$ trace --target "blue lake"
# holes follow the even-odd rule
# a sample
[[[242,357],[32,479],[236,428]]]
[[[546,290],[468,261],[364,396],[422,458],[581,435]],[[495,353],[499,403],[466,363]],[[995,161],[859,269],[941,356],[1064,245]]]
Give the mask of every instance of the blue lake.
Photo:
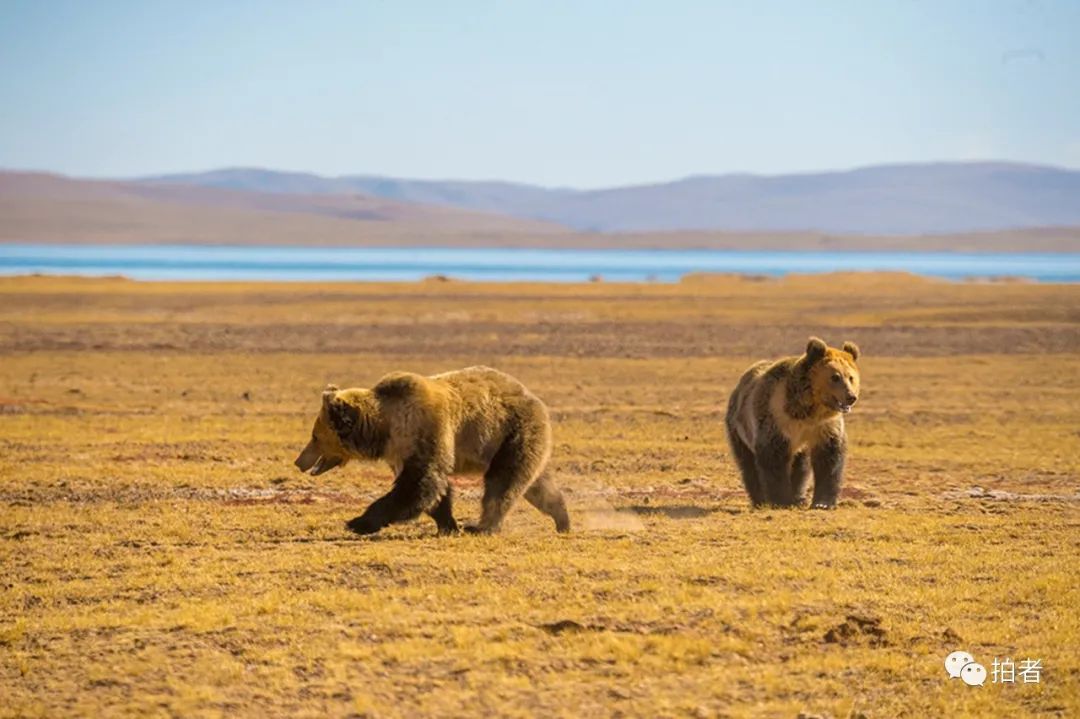
[[[330,248],[164,245],[62,245],[0,244],[0,276],[39,273],[95,276],[120,275],[142,280],[289,280],[293,281],[414,280],[437,274],[464,279],[491,281],[583,281],[597,275],[612,281],[674,281],[691,272],[743,273],[769,275],[842,271],[893,270],[954,279],[970,277],[1017,276],[1052,282],[1080,282],[1080,254],[1004,253],[785,252],[781,251],[508,249],[491,248]]]

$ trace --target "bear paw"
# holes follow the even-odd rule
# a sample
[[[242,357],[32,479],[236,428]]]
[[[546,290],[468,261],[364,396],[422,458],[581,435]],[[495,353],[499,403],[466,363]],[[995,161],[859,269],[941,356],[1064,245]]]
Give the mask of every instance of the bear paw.
[[[366,535],[378,532],[383,527],[364,515],[353,518],[346,523],[347,529],[359,535]]]
[[[811,509],[820,510],[831,510],[836,508],[836,503],[817,502],[813,502],[810,507]]]
[[[446,524],[438,526],[437,535],[440,536],[455,536],[461,534],[461,528],[456,521],[450,524]]]

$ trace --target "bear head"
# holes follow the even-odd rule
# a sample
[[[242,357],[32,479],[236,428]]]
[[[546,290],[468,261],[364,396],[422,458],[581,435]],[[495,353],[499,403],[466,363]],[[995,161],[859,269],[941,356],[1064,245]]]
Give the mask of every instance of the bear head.
[[[802,362],[808,373],[810,386],[815,404],[836,412],[847,413],[858,399],[860,390],[860,371],[856,364],[860,354],[859,347],[850,341],[844,342],[841,349],[828,347],[825,342],[816,337],[810,337]]]
[[[349,451],[349,439],[354,433],[359,417],[359,410],[345,398],[336,386],[328,385],[322,396],[322,405],[313,427],[310,441],[294,462],[300,470],[316,476],[336,467],[346,464],[354,452]]]

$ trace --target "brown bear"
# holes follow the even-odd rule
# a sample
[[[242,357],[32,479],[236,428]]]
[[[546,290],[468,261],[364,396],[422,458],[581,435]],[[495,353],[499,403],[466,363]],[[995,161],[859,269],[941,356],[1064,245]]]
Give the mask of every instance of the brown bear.
[[[452,488],[448,477],[454,473],[484,473],[484,489],[481,518],[475,527],[466,527],[467,532],[496,533],[515,500],[522,495],[539,510],[553,517],[558,532],[569,531],[570,523],[563,495],[545,470],[551,452],[551,429],[547,406],[516,379],[497,370],[478,366],[428,377],[402,372],[386,375],[372,389],[339,389],[331,385],[323,392],[321,408],[309,443],[294,462],[299,469],[317,475],[355,459],[383,459],[397,476],[391,491],[373,503],[363,514],[346,523],[357,534],[371,534],[390,524],[412,520],[425,511],[435,520],[440,535],[460,531],[452,510]]]
[[[744,373],[728,401],[726,421],[729,443],[753,505],[795,506],[802,503],[811,471],[814,477],[812,508],[835,508],[841,488],[846,451],[846,438],[843,417],[858,399],[860,388],[860,373],[856,363],[860,353],[855,343],[845,342],[841,349],[829,348],[820,338],[810,337],[804,356],[756,362]]]

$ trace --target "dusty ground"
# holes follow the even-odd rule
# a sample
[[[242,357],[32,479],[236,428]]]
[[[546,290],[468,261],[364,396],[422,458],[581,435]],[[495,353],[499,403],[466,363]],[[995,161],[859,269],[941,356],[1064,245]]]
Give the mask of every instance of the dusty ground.
[[[0,283],[0,715],[539,716],[1078,716],[1080,707],[1080,287],[1021,284],[953,284],[882,275],[751,280],[701,278],[678,285],[497,286],[431,282],[407,285],[196,285],[28,278]],[[437,539],[429,519],[358,540],[342,526],[389,484],[385,468],[357,465],[313,479],[292,469],[325,382],[365,386],[389,370],[439,371],[476,363],[495,365],[518,376],[549,403],[557,423],[554,467],[571,500],[577,532],[557,537],[547,519],[523,504],[501,537]],[[836,512],[749,511],[725,445],[721,420],[726,393],[751,359],[800,351],[810,333],[863,346],[864,395],[850,418],[851,455],[844,501]],[[994,657],[1042,659],[1041,683],[968,687],[945,676],[943,658],[963,648],[989,667]],[[477,515],[476,480],[463,478],[459,519]]]

